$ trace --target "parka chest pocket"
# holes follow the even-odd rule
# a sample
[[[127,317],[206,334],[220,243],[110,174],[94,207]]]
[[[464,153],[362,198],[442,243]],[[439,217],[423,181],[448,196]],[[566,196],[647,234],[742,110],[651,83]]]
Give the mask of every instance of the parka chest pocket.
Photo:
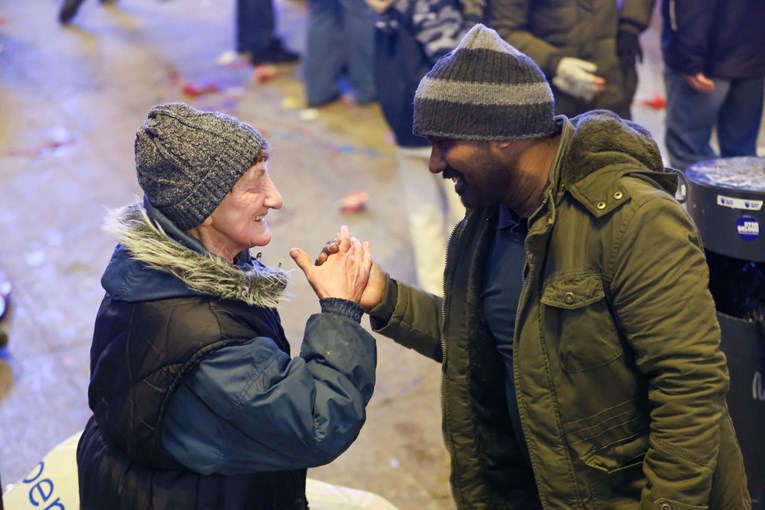
[[[577,274],[555,275],[548,279],[543,290],[541,301],[545,307],[543,311],[543,335],[557,343],[558,351],[562,368],[568,372],[581,372],[608,364],[622,355],[622,347],[606,298],[602,280],[599,273],[575,273]]]

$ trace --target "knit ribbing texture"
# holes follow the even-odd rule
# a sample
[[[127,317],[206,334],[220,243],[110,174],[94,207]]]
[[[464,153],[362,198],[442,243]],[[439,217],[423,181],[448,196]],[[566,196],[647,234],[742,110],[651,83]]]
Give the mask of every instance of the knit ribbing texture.
[[[148,112],[148,118],[137,130],[134,147],[138,182],[152,205],[158,209],[183,231],[199,225],[211,214],[246,171],[253,165],[260,151],[267,148],[267,142],[260,132],[248,124],[223,113],[199,111],[183,103],[168,103],[155,106]]]
[[[554,101],[551,89],[542,72],[533,60],[507,43],[493,30],[477,23],[463,38],[455,49],[437,61],[420,83],[415,95],[413,132],[417,135],[453,139],[480,140],[509,140],[541,137],[557,132],[558,128],[554,120]]]

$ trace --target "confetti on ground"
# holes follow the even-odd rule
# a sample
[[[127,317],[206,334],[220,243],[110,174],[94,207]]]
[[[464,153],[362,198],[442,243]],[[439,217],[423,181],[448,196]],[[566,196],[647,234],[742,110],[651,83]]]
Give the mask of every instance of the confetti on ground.
[[[305,109],[300,112],[299,116],[301,120],[310,121],[318,119],[319,114],[318,110],[314,108],[308,108],[310,109]]]
[[[282,99],[281,104],[283,108],[290,109],[297,109],[301,108],[303,103],[300,99],[291,96],[287,96]]]
[[[50,154],[61,147],[74,144],[76,140],[74,137],[68,137],[61,139],[53,139],[45,141],[34,147],[22,149],[10,149],[6,151],[4,155],[16,157],[27,157],[31,158],[36,157],[41,157]]]
[[[276,78],[278,74],[276,67],[273,65],[267,64],[259,65],[255,67],[252,74],[253,78],[256,83],[264,83],[272,80]]]
[[[246,95],[247,91],[246,87],[236,86],[232,86],[222,91],[225,96],[236,99],[241,98]]]
[[[341,199],[341,204],[340,211],[344,213],[352,213],[361,212],[366,209],[367,193],[363,191],[359,191],[343,196]]]
[[[240,61],[240,55],[234,51],[230,50],[222,53],[216,58],[216,64],[221,66],[225,66],[227,67]]]
[[[209,94],[213,93],[217,93],[221,91],[220,87],[214,84],[208,84],[200,86],[187,82],[182,81],[180,84],[180,89],[182,93],[190,97],[198,97]]]
[[[216,64],[227,69],[243,69],[250,65],[247,55],[233,51],[224,51],[215,60]]]
[[[222,92],[223,88],[216,84],[197,85],[184,79],[178,74],[177,70],[172,70],[170,78],[172,84],[180,90],[182,94],[192,98],[196,98],[202,96]]]
[[[651,98],[641,101],[641,104],[654,110],[660,110],[666,108],[666,98],[659,96],[655,96]]]

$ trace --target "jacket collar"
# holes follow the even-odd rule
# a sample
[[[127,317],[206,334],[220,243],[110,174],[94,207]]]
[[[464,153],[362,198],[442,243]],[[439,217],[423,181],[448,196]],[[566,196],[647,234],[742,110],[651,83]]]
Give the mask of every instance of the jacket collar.
[[[270,268],[251,258],[244,251],[238,258],[240,263],[233,265],[205,250],[201,243],[178,229],[155,208],[149,213],[142,203],[137,203],[112,211],[105,223],[105,227],[120,243],[102,279],[105,288],[113,298],[128,301],[138,301],[188,295],[206,295],[242,301],[250,305],[269,307],[276,307],[283,298],[287,282],[287,272],[279,268]]]
[[[630,195],[619,178],[626,175],[634,175],[651,181],[659,188],[674,196],[677,186],[677,175],[674,170],[664,168],[658,147],[648,131],[635,123],[621,119],[614,113],[603,110],[595,110],[573,118],[563,120],[562,140],[553,165],[551,180],[559,182],[551,187],[554,195],[569,190],[572,196],[597,217],[607,214],[627,201]],[[613,177],[604,178],[606,172]]]

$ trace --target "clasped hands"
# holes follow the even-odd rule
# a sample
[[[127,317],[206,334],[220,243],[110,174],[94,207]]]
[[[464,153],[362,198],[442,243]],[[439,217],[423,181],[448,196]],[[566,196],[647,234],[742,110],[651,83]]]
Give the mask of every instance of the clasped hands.
[[[289,254],[304,273],[309,283],[319,298],[341,298],[359,303],[367,312],[381,301],[384,294],[386,281],[385,275],[373,260],[368,242],[361,243],[358,239],[351,237],[347,226],[343,225],[336,237],[326,243],[314,263],[305,251],[299,248],[292,248]]]

